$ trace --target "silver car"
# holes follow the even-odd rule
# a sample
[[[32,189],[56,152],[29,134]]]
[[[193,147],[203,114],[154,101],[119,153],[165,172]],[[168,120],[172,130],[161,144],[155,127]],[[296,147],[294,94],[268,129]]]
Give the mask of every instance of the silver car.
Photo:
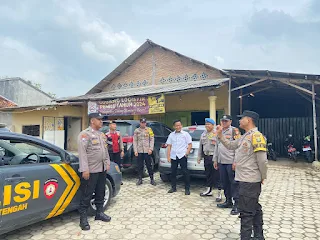
[[[192,149],[189,156],[188,157],[188,169],[190,173],[190,176],[205,178],[204,162],[202,158],[202,160],[200,164],[197,163],[199,147],[199,143],[201,135],[205,130],[205,126],[204,125],[200,125],[198,126],[194,126],[184,127],[183,130],[187,132],[191,135],[192,139]],[[170,179],[171,169],[171,165],[172,164],[167,161],[167,146],[163,143],[159,152],[160,157],[159,168],[160,176],[163,182],[168,182]],[[179,165],[178,171],[178,175],[182,175],[180,166]]]

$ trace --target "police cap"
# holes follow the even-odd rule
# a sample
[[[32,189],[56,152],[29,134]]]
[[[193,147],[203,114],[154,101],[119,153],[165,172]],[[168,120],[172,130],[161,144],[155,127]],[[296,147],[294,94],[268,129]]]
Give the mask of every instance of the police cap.
[[[227,121],[232,120],[232,117],[229,115],[223,115],[221,119],[219,120],[224,121],[224,120]]]
[[[259,120],[259,114],[253,111],[250,111],[246,110],[240,115],[237,116],[241,118],[244,117],[249,117],[256,121]]]
[[[102,119],[105,117],[100,113],[91,113],[88,115],[89,119],[94,119],[92,118],[98,119]]]
[[[146,118],[141,118],[140,121],[142,123],[146,123],[147,122]]]

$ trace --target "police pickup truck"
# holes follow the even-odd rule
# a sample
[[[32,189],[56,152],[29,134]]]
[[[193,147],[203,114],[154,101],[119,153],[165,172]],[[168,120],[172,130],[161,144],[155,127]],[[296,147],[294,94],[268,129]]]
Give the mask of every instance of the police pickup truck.
[[[34,137],[22,134],[18,134],[7,131],[0,131],[0,235],[21,227],[58,216],[64,213],[77,209],[79,205],[80,193],[79,189],[80,185],[80,178],[78,158],[70,153],[54,145]],[[120,190],[121,181],[122,176],[119,168],[116,164],[111,163],[110,169],[107,175],[106,192],[104,207],[106,209],[112,197],[116,196]],[[92,199],[88,213],[94,214],[96,208]]]

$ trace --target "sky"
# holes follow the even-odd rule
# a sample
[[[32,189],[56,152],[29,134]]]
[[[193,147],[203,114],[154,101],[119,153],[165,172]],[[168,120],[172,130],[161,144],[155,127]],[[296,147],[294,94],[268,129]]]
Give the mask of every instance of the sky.
[[[59,97],[75,96],[84,94],[107,75],[148,39],[156,43],[221,69],[229,68],[238,69],[258,69],[315,74],[320,74],[320,0],[160,0],[112,0],[30,0],[26,1],[14,0],[1,0],[0,7],[0,77],[19,77],[41,84],[44,91],[54,93]]]

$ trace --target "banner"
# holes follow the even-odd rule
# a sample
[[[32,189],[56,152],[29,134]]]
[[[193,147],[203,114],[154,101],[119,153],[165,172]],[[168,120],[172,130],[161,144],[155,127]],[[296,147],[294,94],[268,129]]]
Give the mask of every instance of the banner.
[[[155,114],[160,113],[165,113],[165,98],[163,94],[156,96],[152,96],[146,97],[148,96],[131,97],[119,98],[111,100],[101,101],[95,101],[97,102],[90,101],[88,104],[88,113],[98,112],[104,115],[113,116],[137,115]]]

